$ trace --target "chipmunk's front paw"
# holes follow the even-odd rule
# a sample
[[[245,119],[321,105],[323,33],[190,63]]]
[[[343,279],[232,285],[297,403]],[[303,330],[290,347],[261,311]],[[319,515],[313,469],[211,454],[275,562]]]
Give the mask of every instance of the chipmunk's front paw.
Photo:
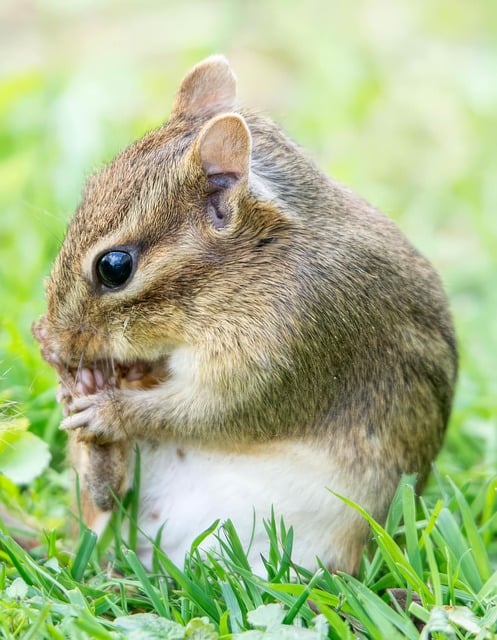
[[[122,416],[118,394],[114,391],[110,392],[105,391],[86,396],[74,397],[68,404],[69,415],[62,421],[60,428],[69,431],[78,430],[78,439],[84,442],[90,442],[100,444],[105,444],[122,441],[127,438]]]

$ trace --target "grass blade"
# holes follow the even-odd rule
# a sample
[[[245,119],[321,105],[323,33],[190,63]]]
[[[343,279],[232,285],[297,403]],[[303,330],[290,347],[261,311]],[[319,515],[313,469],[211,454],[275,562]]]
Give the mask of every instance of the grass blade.
[[[123,547],[122,552],[132,570],[138,579],[144,592],[151,601],[152,602],[157,613],[162,616],[167,617],[167,609],[164,604],[161,597],[160,591],[154,587],[143,566],[137,557],[134,551]]]
[[[455,495],[463,521],[464,528],[472,555],[476,564],[478,573],[482,581],[486,581],[491,576],[491,570],[487,551],[479,531],[472,512],[468,504],[461,491],[456,486],[453,481],[449,479]]]
[[[483,585],[482,577],[480,575],[469,544],[462,534],[460,528],[453,515],[447,508],[443,508],[440,512],[437,522],[437,528],[445,544],[448,551],[451,555],[457,572],[461,572],[464,579],[475,593],[479,591]]]
[[[417,574],[421,579],[423,578],[422,561],[417,533],[416,514],[415,496],[413,486],[408,484],[404,484],[402,490],[402,496],[403,514],[407,553],[409,561]]]
[[[220,583],[221,591],[225,601],[229,616],[232,633],[239,633],[244,629],[243,620],[243,615],[237,598],[230,584],[226,582]]]
[[[97,537],[95,533],[88,528],[84,528],[82,538],[71,568],[71,575],[78,583],[83,577],[84,573],[97,542]]]
[[[366,520],[370,526],[381,550],[384,558],[391,571],[398,576],[402,585],[405,581],[412,589],[418,593],[424,602],[429,603],[433,603],[433,595],[424,582],[412,567],[391,535],[361,507],[352,501],[333,492],[337,497],[352,508],[359,512]]]

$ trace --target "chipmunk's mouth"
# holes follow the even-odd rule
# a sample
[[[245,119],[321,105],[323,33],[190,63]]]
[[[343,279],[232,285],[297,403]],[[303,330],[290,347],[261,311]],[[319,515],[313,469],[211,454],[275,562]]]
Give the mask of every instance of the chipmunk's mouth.
[[[83,367],[73,372],[74,382],[74,392],[78,395],[90,395],[104,390],[117,389],[146,389],[156,386],[166,379],[168,374],[167,356],[153,361],[138,360],[130,363],[124,363],[113,360],[97,360],[90,366]]]

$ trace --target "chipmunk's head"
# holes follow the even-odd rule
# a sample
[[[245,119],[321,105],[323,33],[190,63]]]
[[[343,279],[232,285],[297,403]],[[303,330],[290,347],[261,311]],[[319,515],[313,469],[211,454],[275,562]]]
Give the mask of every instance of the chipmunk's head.
[[[257,317],[257,301],[253,310],[244,299],[244,288],[260,281],[268,251],[278,233],[284,234],[292,221],[276,205],[262,183],[251,170],[252,136],[245,118],[235,111],[237,81],[227,62],[222,56],[212,56],[194,67],[184,79],[177,94],[169,122],[123,151],[106,167],[88,180],[80,206],[70,224],[47,286],[48,308],[46,323],[57,338],[62,359],[71,366],[105,357],[132,363],[138,359],[162,358],[177,345],[195,342],[203,332],[226,319],[246,312]]]

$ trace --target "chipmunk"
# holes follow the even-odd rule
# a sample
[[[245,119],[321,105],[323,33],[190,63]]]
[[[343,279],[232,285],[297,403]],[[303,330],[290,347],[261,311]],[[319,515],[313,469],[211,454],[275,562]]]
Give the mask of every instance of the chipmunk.
[[[162,527],[161,545],[173,560],[180,562],[194,537],[218,518],[231,518],[245,544],[253,537],[249,557],[255,562],[268,550],[262,521],[273,510],[295,529],[294,561],[310,568],[317,557],[331,568],[356,572],[369,531],[361,516],[331,492],[353,499],[381,522],[403,473],[416,473],[421,488],[443,439],[451,408],[457,365],[456,343],[446,299],[436,271],[408,242],[394,224],[366,202],[320,171],[301,149],[269,118],[237,107],[235,77],[225,57],[213,56],[196,65],[182,81],[168,122],[121,152],[109,165],[88,180],[80,206],[71,221],[47,285],[48,311],[33,328],[46,360],[60,373],[66,414],[60,426],[70,433],[72,461],[83,479],[90,527],[130,483],[133,446],[141,450],[140,529],[153,539]],[[151,549],[144,536],[139,550],[144,563],[150,562]]]

